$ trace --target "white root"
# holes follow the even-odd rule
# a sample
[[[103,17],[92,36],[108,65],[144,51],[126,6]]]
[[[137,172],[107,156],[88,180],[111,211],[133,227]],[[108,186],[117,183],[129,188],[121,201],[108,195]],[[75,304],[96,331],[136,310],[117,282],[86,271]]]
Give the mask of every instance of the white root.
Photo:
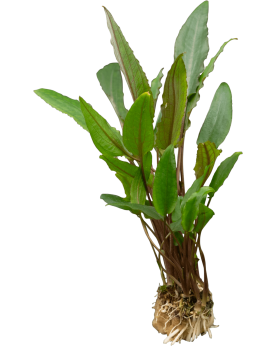
[[[215,328],[219,327],[219,325],[212,325],[208,328]]]
[[[208,327],[208,333],[210,338],[212,338],[212,334],[210,329]]]
[[[177,334],[179,331],[179,329],[176,329],[172,334],[171,332],[163,342],[165,344],[169,342],[173,336]]]
[[[179,339],[186,329],[187,329],[188,325],[186,325],[180,332],[173,341],[171,345],[175,345],[173,344],[179,340],[179,342],[180,344],[181,339],[180,341]]]

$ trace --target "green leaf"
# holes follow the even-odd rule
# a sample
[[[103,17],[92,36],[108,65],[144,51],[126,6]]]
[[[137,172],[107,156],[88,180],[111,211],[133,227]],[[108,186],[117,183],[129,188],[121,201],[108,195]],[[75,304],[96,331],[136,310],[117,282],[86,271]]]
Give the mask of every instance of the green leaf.
[[[206,59],[209,50],[207,20],[208,22],[208,8],[209,6],[208,1],[203,1],[193,12],[182,27],[176,39],[174,51],[174,60],[182,53],[185,53],[183,57],[187,73],[188,95],[195,93],[199,82],[199,75],[204,71],[204,60]]]
[[[164,75],[163,74],[163,68],[162,68],[156,78],[152,80],[151,85],[151,90],[154,101],[154,108],[155,108],[158,97],[158,96],[160,93],[160,89],[162,86],[161,80]]]
[[[183,211],[183,209],[187,201],[191,196],[194,193],[198,191],[202,187],[203,183],[204,180],[208,171],[209,167],[210,166],[206,166],[204,172],[202,176],[195,180],[191,187],[188,189],[186,193],[181,202],[181,214]]]
[[[187,99],[187,90],[186,71],[184,63],[182,57],[183,53],[177,57],[177,58],[173,64],[167,76],[164,87],[163,98],[163,103],[161,106],[162,117],[160,121],[157,126],[156,140],[156,144],[158,148],[165,149],[171,144],[176,145],[179,139],[181,127],[182,120],[184,115]]]
[[[147,78],[138,61],[135,57],[132,50],[124,37],[120,28],[115,21],[113,17],[109,11],[104,7],[105,12],[107,20],[107,24],[111,35],[111,44],[113,45],[115,56],[117,60],[124,75],[130,90],[134,102],[141,94],[150,91],[150,87]]]
[[[155,142],[156,140],[156,136],[158,125],[160,122],[162,118],[162,113],[161,108],[157,119],[156,122],[154,130]]]
[[[192,194],[191,196],[185,204],[185,205],[182,212],[182,226],[185,232],[190,232],[192,231],[194,226],[193,224],[198,215],[199,211],[199,205],[203,197],[207,194],[211,192],[214,192],[214,189],[210,187],[206,186],[200,188],[200,190]]]
[[[166,214],[170,214],[174,209],[176,205],[178,197],[177,191],[176,170],[176,165],[175,161],[174,148],[171,144],[165,151],[162,156],[158,164],[155,175],[153,190],[153,202],[156,209],[158,213],[164,217]]]
[[[173,232],[179,232],[184,233],[184,232],[181,222],[182,222],[181,218],[181,216],[178,220],[170,224],[170,227]]]
[[[223,52],[224,48],[227,44],[228,43],[233,40],[237,40],[237,38],[232,38],[223,44],[216,55],[211,59],[209,63],[206,67],[201,75],[200,74],[199,81],[199,85],[198,85],[196,93],[191,96],[188,101],[187,109],[187,113],[190,114],[192,110],[196,105],[198,101],[200,98],[199,91],[204,85],[203,83],[205,80],[214,69],[214,65],[219,55]]]
[[[103,68],[97,72],[97,77],[103,90],[107,96],[113,107],[119,119],[122,126],[123,127],[124,120],[128,111],[125,107],[124,103],[123,84],[120,67],[118,63],[112,63],[107,65]]]
[[[114,171],[127,178],[132,180],[137,173],[139,169],[139,167],[132,165],[127,162],[122,161],[116,158],[114,158],[110,156],[101,155],[100,158],[101,159],[105,161],[110,169],[110,170]]]
[[[204,143],[199,143],[198,146],[196,162],[194,169],[195,173],[197,179],[203,175],[206,166],[208,165],[209,167],[208,171],[202,184],[203,186],[204,184],[210,175],[214,166],[216,159],[220,154],[223,150],[217,150],[215,144],[210,142],[211,141],[208,141]]]
[[[215,214],[212,209],[209,208],[203,204],[200,203],[199,206],[199,211],[198,216],[197,223],[193,231],[195,233],[202,231],[202,230],[210,220],[213,216]]]
[[[217,148],[224,141],[230,129],[231,124],[232,120],[232,96],[231,91],[227,83],[221,83],[219,87],[216,92],[211,104],[210,108],[204,122],[202,126],[197,140],[197,144],[202,143],[209,141],[214,142]]]
[[[147,92],[138,97],[138,98],[133,104],[127,114],[124,125],[123,132],[123,142],[127,149],[135,155],[142,159],[145,154],[153,149],[154,139],[152,120],[150,112],[150,108],[151,100],[152,96]]]
[[[117,207],[121,209],[128,210],[136,214],[144,213],[146,217],[153,219],[159,220],[163,218],[158,214],[154,207],[145,205],[133,204],[124,200],[124,199],[118,196],[109,194],[103,194],[99,197],[102,199],[109,205],[111,205]]]
[[[115,174],[115,175],[121,182],[123,186],[126,196],[125,200],[130,201],[130,191],[132,179],[130,178],[128,178],[118,173]]]
[[[84,99],[80,97],[81,109],[85,119],[87,127],[90,133],[93,142],[96,147],[102,154],[112,156],[116,156],[131,155],[126,149],[123,144],[122,138],[120,134],[116,129],[111,127],[107,121],[93,109],[91,105],[87,103]]]
[[[144,183],[141,169],[139,168],[132,182],[131,187],[131,192],[130,190],[131,198],[131,203],[141,204],[143,205],[145,204],[146,196],[146,191]]]
[[[177,202],[174,210],[172,213],[172,221],[174,222],[180,219],[181,217],[181,208],[180,208],[183,197],[182,196],[178,196]]]
[[[74,100],[56,92],[52,90],[46,89],[38,89],[33,91],[46,102],[54,108],[68,115],[73,118],[76,122],[86,130],[88,131],[88,129],[83,115],[81,110],[80,103],[78,100]]]
[[[226,159],[220,164],[215,173],[210,184],[211,187],[217,192],[229,175],[231,171],[238,159],[242,152],[235,152],[234,154]],[[209,196],[212,197],[214,196],[214,193],[210,193]]]

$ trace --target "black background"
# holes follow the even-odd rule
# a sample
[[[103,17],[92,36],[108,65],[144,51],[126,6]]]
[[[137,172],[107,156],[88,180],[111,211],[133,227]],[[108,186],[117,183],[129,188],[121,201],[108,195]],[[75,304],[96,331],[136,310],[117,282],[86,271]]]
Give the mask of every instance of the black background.
[[[133,336],[138,343],[145,342],[152,337],[161,345],[162,339],[150,326],[153,312],[150,308],[160,278],[151,249],[143,233],[139,220],[129,213],[110,207],[104,208],[104,203],[98,199],[101,193],[111,193],[123,195],[123,190],[113,173],[108,171],[105,163],[98,159],[99,154],[93,145],[88,134],[66,116],[52,109],[34,95],[34,115],[36,146],[37,213],[38,219],[35,236],[37,240],[36,250],[39,255],[39,272],[43,279],[43,310],[53,313],[51,328],[58,331],[59,340],[69,337],[66,331],[70,330],[70,339],[93,341],[102,324],[114,334],[99,335],[106,342],[113,342],[118,337],[123,344],[129,344],[129,338]],[[34,89],[42,87],[53,89],[73,98],[83,97],[114,126],[119,126],[116,116],[96,80],[96,71],[111,61],[115,62],[101,2],[92,1],[88,5],[80,3],[69,6],[43,9],[45,16],[35,15],[34,58]],[[216,316],[221,327],[213,332],[216,340],[225,336],[233,326],[227,322],[229,299],[241,305],[242,266],[242,159],[241,157],[230,177],[211,204],[217,215],[203,232],[202,243],[207,259],[210,287],[214,294]],[[215,91],[220,82],[225,81],[229,83],[233,92],[234,120],[229,136],[222,146],[223,152],[218,162],[242,148],[242,7],[231,7],[225,3],[211,0],[210,5],[209,32],[210,44],[210,54],[206,64],[217,51],[222,43],[232,37],[239,37],[239,41],[231,42],[217,61],[214,72],[209,76],[201,93],[201,100],[192,115],[192,127],[187,133],[185,149],[185,169],[186,187],[190,186],[194,178],[192,169],[195,163],[196,137]],[[174,40],[181,26],[189,14],[200,1],[169,3],[165,6],[151,5],[147,2],[126,3],[108,2],[104,3],[113,14],[151,82],[162,66],[165,76],[172,63]],[[128,109],[131,104],[131,99],[125,84],[125,102]],[[241,327],[242,316],[235,324]]]

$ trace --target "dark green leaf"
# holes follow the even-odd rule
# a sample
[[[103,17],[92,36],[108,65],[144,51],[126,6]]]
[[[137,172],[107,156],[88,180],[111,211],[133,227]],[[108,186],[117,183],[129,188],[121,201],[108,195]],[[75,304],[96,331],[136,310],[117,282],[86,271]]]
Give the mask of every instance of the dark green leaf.
[[[213,216],[214,214],[213,210],[204,205],[200,203],[199,206],[199,210],[197,224],[193,230],[193,233],[197,233],[201,231],[206,225]]]
[[[204,71],[204,60],[206,59],[209,50],[207,20],[208,22],[208,8],[209,6],[208,1],[203,1],[193,12],[182,27],[176,39],[174,51],[174,60],[182,53],[185,53],[183,57],[187,72],[188,95],[195,93],[199,82],[199,75]]]
[[[133,179],[139,169],[139,167],[132,165],[127,162],[122,161],[116,158],[109,156],[101,155],[100,158],[101,159],[105,161],[110,169],[110,170],[114,171],[127,178],[132,179]]]
[[[156,140],[156,144],[158,148],[165,149],[171,144],[176,145],[180,135],[181,125],[185,110],[187,99],[187,90],[186,71],[184,63],[182,57],[183,54],[179,55],[173,64],[167,76],[164,87],[163,97],[163,103],[161,106],[162,117],[160,121],[157,126]]]
[[[154,130],[154,135],[156,138],[157,129],[158,125],[160,122],[162,118],[162,113],[161,108],[157,119],[156,122]]]
[[[216,92],[211,104],[210,108],[204,122],[202,126],[197,140],[197,144],[202,143],[209,141],[215,143],[216,147],[218,148],[220,144],[224,141],[230,129],[231,124],[232,120],[232,96],[231,91],[227,83],[221,83],[219,87]]]
[[[178,198],[174,211],[172,213],[172,221],[174,222],[180,219],[181,217],[181,208],[180,208],[183,197],[182,196],[178,196]]]
[[[103,90],[107,96],[113,107],[119,119],[122,127],[127,113],[128,112],[124,104],[123,84],[120,67],[118,63],[112,63],[107,65],[103,68],[97,72],[97,77]]]
[[[118,173],[115,174],[115,175],[121,182],[123,186],[126,196],[125,200],[130,201],[130,192],[131,184],[133,179],[132,178],[128,178],[123,175],[122,175]]]
[[[159,73],[157,77],[156,78],[152,80],[151,85],[151,90],[154,101],[154,108],[156,105],[156,101],[157,103],[158,96],[160,93],[160,89],[162,86],[161,80],[164,75],[163,74],[163,68],[162,68]]]
[[[170,214],[174,209],[176,205],[178,196],[177,193],[176,170],[176,165],[175,161],[174,148],[171,144],[165,151],[162,156],[158,164],[155,175],[153,190],[153,202],[156,209],[158,213],[164,217],[166,214]]]
[[[142,204],[142,205],[145,204],[146,196],[146,191],[141,169],[139,168],[132,182],[131,187],[131,192],[130,190],[131,198],[131,203]]]
[[[46,102],[54,108],[68,115],[73,118],[76,122],[86,130],[88,131],[84,117],[82,113],[80,103],[78,100],[74,100],[56,92],[52,90],[46,89],[39,89],[33,91]]]

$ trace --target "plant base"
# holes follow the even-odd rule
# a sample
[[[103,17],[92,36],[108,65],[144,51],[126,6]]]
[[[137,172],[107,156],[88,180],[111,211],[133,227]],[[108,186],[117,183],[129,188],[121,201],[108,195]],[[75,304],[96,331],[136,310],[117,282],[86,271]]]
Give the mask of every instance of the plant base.
[[[154,318],[152,324],[157,331],[162,334],[166,334],[167,336],[163,343],[172,342],[171,346],[176,342],[181,342],[181,340],[185,340],[189,342],[194,341],[199,335],[203,335],[208,332],[210,339],[212,336],[210,328],[214,328],[219,326],[213,325],[214,321],[213,306],[212,295],[209,295],[206,307],[203,311],[198,312],[194,310],[196,299],[192,294],[188,297],[184,297],[184,295],[179,292],[178,288],[168,285],[166,289],[158,289],[158,295],[153,309],[155,309]]]

